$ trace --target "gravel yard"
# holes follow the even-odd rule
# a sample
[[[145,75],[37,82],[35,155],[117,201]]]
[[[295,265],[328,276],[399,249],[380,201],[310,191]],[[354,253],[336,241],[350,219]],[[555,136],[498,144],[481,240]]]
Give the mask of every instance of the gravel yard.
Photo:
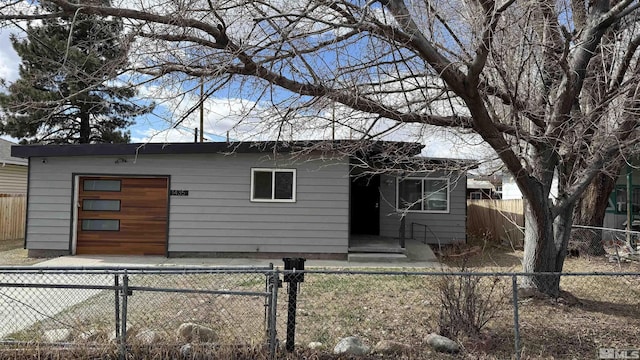
[[[47,258],[29,258],[27,255],[27,250],[23,249],[24,239],[16,239],[14,240],[4,240],[0,241],[0,266],[26,266],[35,264],[47,260]]]

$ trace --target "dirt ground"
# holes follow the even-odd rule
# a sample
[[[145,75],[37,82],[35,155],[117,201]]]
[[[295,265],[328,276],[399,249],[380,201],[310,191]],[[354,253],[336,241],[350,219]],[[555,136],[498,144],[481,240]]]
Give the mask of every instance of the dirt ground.
[[[45,258],[29,258],[27,255],[27,250],[23,248],[24,243],[24,239],[16,239],[12,240],[0,240],[0,266],[23,266],[32,265],[48,259]]]

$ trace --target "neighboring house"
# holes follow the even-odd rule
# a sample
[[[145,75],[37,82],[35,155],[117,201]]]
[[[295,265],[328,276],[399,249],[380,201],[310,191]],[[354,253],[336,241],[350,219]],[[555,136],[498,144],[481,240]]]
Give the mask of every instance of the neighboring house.
[[[523,198],[522,194],[515,181],[513,176],[509,173],[505,173],[502,177],[502,199],[504,200],[519,199]],[[557,199],[558,195],[558,178],[554,175],[552,182],[550,191],[549,198],[553,199]]]
[[[496,190],[496,188],[490,181],[486,180],[482,180],[467,178],[467,199],[475,200],[488,199],[500,199],[500,194]]]
[[[388,161],[390,171],[371,175],[363,174],[358,167],[362,163],[343,155],[338,147],[350,142],[342,141],[320,148],[321,142],[277,144],[270,142],[228,143],[28,145],[13,147],[13,155],[29,159],[30,166],[26,246],[31,256],[75,254],[149,254],[169,256],[304,256],[310,258],[346,258],[353,238],[359,236],[397,239],[412,222],[427,225],[438,238],[428,237],[429,241],[444,244],[465,241],[466,202],[465,197],[465,174],[456,173],[456,182],[445,173],[416,174],[394,169],[389,149],[402,147],[407,155],[416,156],[423,146],[413,143],[371,142],[360,156],[379,161]]]
[[[22,158],[11,156],[11,146],[15,144],[6,140],[0,139],[0,194],[26,194],[27,190],[28,166],[28,161]]]
[[[603,226],[607,228],[624,229],[626,224],[627,216],[627,176],[632,189],[632,215],[635,220],[632,224],[636,231],[640,226],[640,170],[630,165],[626,165],[621,171],[616,182],[616,185],[609,198],[609,205],[606,210]]]

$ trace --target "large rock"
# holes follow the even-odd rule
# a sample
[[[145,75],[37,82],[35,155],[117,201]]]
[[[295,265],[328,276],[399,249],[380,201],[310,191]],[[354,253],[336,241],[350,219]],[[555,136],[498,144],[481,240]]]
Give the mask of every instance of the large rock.
[[[371,349],[368,346],[364,345],[359,337],[353,336],[341,338],[337,344],[334,348],[334,354],[367,355]]]
[[[375,345],[373,350],[375,353],[387,355],[400,354],[407,353],[411,351],[411,347],[409,345],[395,341],[391,340],[381,340]]]
[[[56,343],[57,342],[63,342],[68,340],[69,338],[71,333],[69,329],[65,329],[63,328],[61,329],[54,329],[45,331],[43,337],[46,342]]]
[[[200,325],[193,323],[183,323],[178,327],[177,332],[178,337],[183,340],[187,342],[197,341],[204,342],[212,342],[217,340],[217,335],[213,329]]]
[[[77,336],[77,340],[90,342],[97,341],[102,337],[102,338],[106,338],[106,334],[103,332],[97,329],[91,329],[84,331]]]
[[[435,351],[449,353],[458,353],[460,350],[459,344],[456,342],[448,338],[435,333],[430,333],[426,338],[427,344],[431,346]]]
[[[148,329],[145,329],[141,330],[136,334],[135,339],[140,343],[144,345],[151,345],[159,343],[162,340],[160,335],[155,331]]]

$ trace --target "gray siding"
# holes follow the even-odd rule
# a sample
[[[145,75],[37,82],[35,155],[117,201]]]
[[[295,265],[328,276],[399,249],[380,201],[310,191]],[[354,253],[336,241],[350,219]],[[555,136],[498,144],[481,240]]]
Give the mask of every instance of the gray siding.
[[[127,163],[115,163],[117,156],[48,158],[46,163],[36,158],[32,159],[31,180],[28,212],[27,249],[64,250],[70,247],[72,174],[133,175],[170,175],[171,190],[189,190],[189,196],[171,196],[170,201],[169,234],[169,252],[295,252],[314,253],[346,253],[348,246],[348,203],[349,191],[348,162],[344,160],[317,160],[306,158],[293,163],[285,158],[274,160],[264,154],[208,155],[145,155],[138,158],[126,157]],[[250,202],[250,176],[252,167],[297,168],[297,198],[295,203]]]
[[[459,176],[450,180],[450,204],[448,213],[428,213],[406,212],[406,236],[420,240],[424,238],[425,232],[424,227],[416,226],[414,235],[411,231],[411,223],[425,224],[436,234],[437,238],[427,231],[426,236],[428,244],[448,244],[466,241],[466,176]],[[397,238],[399,234],[401,216],[396,210],[396,182],[394,177],[382,175],[381,180],[380,225],[380,235]],[[427,177],[447,177],[436,174],[431,174]]]
[[[27,186],[27,179],[28,167],[26,166],[7,164],[3,164],[0,160],[0,194],[26,194]]]

